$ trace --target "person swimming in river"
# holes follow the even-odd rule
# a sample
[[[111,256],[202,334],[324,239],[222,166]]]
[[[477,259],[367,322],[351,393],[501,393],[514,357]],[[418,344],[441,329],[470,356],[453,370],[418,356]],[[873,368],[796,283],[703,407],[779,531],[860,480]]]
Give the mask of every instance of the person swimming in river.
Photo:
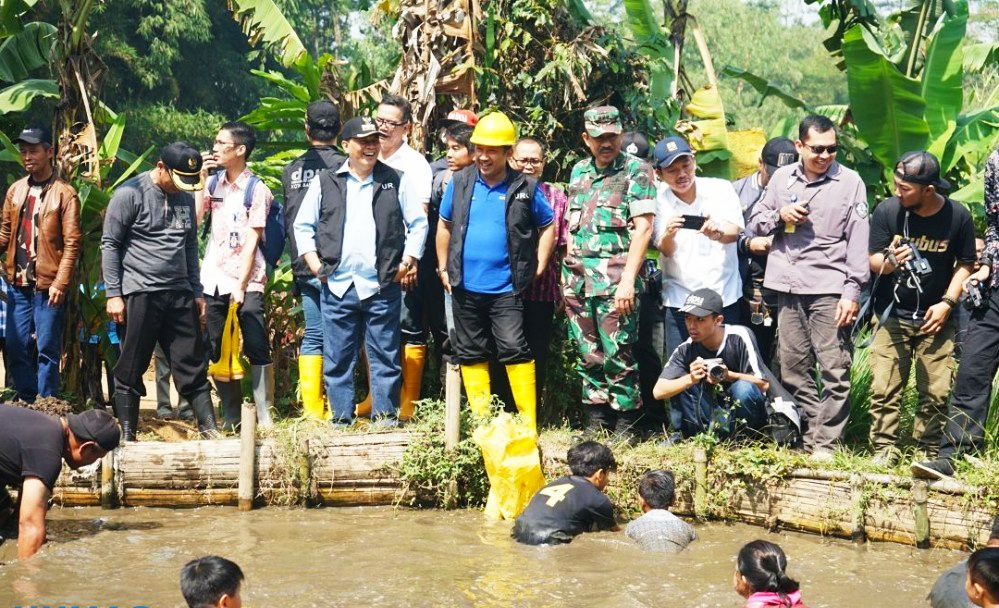
[[[645,473],[639,484],[638,490],[640,507],[644,514],[629,523],[625,530],[626,535],[637,542],[644,550],[672,553],[679,553],[698,537],[692,526],[671,513],[669,509],[675,501],[675,477],[673,471],[663,470],[653,470]]]
[[[188,562],[181,571],[180,581],[182,594],[189,608],[241,608],[240,588],[245,578],[243,572],[237,564],[227,559],[217,556],[207,556]]]
[[[966,591],[972,603],[983,608],[999,608],[999,547],[986,547],[976,551],[969,557],[967,567]]]
[[[786,575],[787,557],[779,545],[765,540],[755,540],[743,546],[738,554],[736,570],[734,574],[734,586],[737,593],[747,599],[744,608],[807,608],[801,599],[801,594],[798,582]]]
[[[616,469],[616,462],[610,448],[594,441],[584,441],[568,450],[567,462],[572,475],[559,478],[538,491],[515,522],[511,535],[519,542],[533,545],[570,543],[575,536],[585,532],[600,530],[619,530],[614,516],[613,505],[604,492],[610,473]]]

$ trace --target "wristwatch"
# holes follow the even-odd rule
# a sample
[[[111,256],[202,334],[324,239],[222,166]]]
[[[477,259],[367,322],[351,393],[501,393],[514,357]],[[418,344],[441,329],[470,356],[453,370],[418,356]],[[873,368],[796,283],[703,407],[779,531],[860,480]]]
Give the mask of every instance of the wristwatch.
[[[436,270],[437,275],[439,276],[448,272],[446,268],[440,268]]]
[[[941,299],[942,302],[947,304],[952,309],[957,306],[957,302],[954,298],[947,295],[944,295]]]

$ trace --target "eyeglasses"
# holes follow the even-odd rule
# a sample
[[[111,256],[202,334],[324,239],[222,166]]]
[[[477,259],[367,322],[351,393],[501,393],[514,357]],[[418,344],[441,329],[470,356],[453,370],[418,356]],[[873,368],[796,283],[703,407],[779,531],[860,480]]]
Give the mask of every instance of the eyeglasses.
[[[235,142],[230,142],[222,141],[218,139],[214,140],[214,145],[219,146],[231,146],[236,145]]]
[[[405,125],[405,122],[396,122],[391,120],[380,118],[375,118],[375,122],[379,127],[383,127],[388,126],[393,128],[397,128]]]
[[[827,152],[831,155],[836,153],[838,149],[838,145],[835,144],[826,146],[813,146],[806,143],[801,144],[816,154],[820,155]]]
[[[521,159],[513,158],[514,162],[521,165],[540,166],[543,162],[543,160],[539,158],[525,158]]]

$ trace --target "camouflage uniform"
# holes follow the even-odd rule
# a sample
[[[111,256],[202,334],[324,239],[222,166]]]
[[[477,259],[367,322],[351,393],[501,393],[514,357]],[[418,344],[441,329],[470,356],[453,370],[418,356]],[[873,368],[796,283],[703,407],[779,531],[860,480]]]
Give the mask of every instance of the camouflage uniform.
[[[641,406],[639,379],[632,348],[637,338],[638,314],[620,315],[614,307],[614,295],[626,265],[631,238],[629,229],[632,217],[655,213],[656,193],[651,165],[622,151],[609,167],[599,170],[591,157],[581,161],[573,168],[568,188],[569,204],[568,210],[569,250],[563,270],[563,287],[570,337],[577,343],[581,357],[577,367],[583,382],[583,404],[591,406],[609,405],[617,411],[635,410]],[[636,306],[644,282],[636,277]]]

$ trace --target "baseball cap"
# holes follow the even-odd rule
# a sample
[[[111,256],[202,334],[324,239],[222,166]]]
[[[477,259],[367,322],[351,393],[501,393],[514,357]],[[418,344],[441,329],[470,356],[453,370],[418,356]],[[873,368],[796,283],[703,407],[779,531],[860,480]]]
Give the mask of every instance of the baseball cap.
[[[339,127],[341,118],[338,106],[331,101],[323,99],[310,103],[306,111],[306,122],[312,127],[317,127],[323,129],[335,129]]]
[[[704,288],[695,291],[688,295],[683,305],[679,310],[684,313],[688,313],[699,317],[703,317],[715,314],[721,314],[724,307],[722,297],[711,289]]]
[[[695,157],[693,151],[686,140],[679,136],[669,136],[657,142],[653,155],[655,168],[662,168],[667,167],[679,158],[683,156]]]
[[[913,151],[903,155],[895,166],[894,175],[902,181],[923,185],[931,185],[940,190],[949,190],[951,185],[948,181],[940,177],[940,166],[936,157],[930,153],[923,151]]]
[[[592,137],[598,137],[607,133],[616,134],[622,133],[622,127],[619,110],[613,106],[600,106],[589,109],[584,113],[585,129],[588,134]]]
[[[354,117],[345,123],[340,134],[341,140],[347,140],[357,138],[366,138],[374,135],[378,135],[379,131],[373,119],[369,117]]]
[[[466,109],[455,109],[448,113],[446,117],[441,122],[441,126],[448,127],[455,125],[460,125],[475,126],[478,121],[478,117],[473,111]]]
[[[182,191],[192,192],[204,188],[201,174],[202,164],[202,156],[198,151],[186,142],[174,142],[163,148],[160,153],[160,159],[169,172],[175,186]]]
[[[111,414],[104,410],[93,409],[76,414],[71,413],[66,416],[67,424],[75,437],[82,442],[94,441],[104,452],[109,452],[115,449],[120,443],[121,434],[117,422]]]
[[[623,134],[622,141],[622,150],[627,153],[642,159],[648,159],[650,151],[650,144],[644,134],[634,131],[630,131]]]
[[[798,161],[798,152],[793,141],[785,137],[777,137],[767,141],[762,151],[761,156],[765,165],[770,176],[780,167],[788,165]]]
[[[36,125],[25,127],[14,141],[14,143],[19,143],[36,144],[43,143],[48,145],[52,145],[52,136],[50,130],[44,126]]]

